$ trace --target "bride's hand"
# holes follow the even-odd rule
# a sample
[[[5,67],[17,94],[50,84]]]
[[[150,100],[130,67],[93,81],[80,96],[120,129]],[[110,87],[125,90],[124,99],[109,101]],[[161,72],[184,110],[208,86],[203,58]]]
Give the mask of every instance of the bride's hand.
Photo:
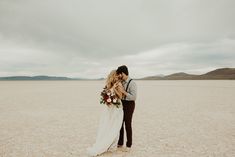
[[[118,87],[118,82],[116,82],[113,86],[114,88]]]
[[[121,83],[122,82],[116,82],[115,85],[117,86],[114,86],[118,88],[123,87]]]

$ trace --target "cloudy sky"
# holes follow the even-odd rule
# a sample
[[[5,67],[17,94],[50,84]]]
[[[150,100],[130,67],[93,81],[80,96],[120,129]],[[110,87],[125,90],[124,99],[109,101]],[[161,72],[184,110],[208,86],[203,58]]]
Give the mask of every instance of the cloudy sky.
[[[216,68],[227,67],[235,67],[235,0],[65,0],[0,0],[0,76],[25,75],[46,75],[91,78],[96,78],[105,77],[110,71],[120,65],[126,64],[129,68],[131,76],[137,78],[151,75],[167,74],[184,71],[190,73],[200,74]]]

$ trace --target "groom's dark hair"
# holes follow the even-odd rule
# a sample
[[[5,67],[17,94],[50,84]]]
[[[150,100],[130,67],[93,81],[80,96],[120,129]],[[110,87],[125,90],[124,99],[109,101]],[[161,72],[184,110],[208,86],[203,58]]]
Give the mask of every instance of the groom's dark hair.
[[[121,67],[120,65],[116,71],[117,74],[119,74],[123,73],[127,75],[128,77],[129,74],[128,69],[126,65],[122,65]]]

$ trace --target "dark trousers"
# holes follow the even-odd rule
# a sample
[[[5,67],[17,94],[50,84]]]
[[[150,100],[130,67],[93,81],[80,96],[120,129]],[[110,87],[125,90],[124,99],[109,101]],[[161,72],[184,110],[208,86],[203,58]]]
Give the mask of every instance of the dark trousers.
[[[122,100],[124,115],[122,126],[120,132],[119,138],[118,145],[123,145],[124,139],[124,124],[125,122],[125,127],[127,139],[126,145],[127,147],[131,147],[132,143],[132,118],[135,107],[135,101],[128,101]]]

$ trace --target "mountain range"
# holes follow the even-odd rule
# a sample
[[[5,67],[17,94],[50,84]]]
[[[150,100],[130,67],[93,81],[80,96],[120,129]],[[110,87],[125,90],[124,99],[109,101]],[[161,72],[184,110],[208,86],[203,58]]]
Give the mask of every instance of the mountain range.
[[[48,76],[40,75],[38,76],[14,76],[4,77],[0,77],[0,80],[80,80],[82,79],[76,78],[62,77],[52,76]]]
[[[199,75],[191,74],[183,73],[185,72],[176,73],[164,76],[152,76],[141,78],[141,80],[230,80],[230,79],[234,80],[235,78],[235,68],[222,68],[218,69],[208,72],[204,74]]]
[[[235,80],[235,68],[220,68],[206,73],[201,75],[189,74],[183,72],[171,74],[166,76],[162,75],[150,76],[139,79],[137,80]],[[76,78],[63,77],[53,76],[38,75],[40,76],[16,76],[0,77],[0,80],[102,80],[105,78],[95,79]]]

